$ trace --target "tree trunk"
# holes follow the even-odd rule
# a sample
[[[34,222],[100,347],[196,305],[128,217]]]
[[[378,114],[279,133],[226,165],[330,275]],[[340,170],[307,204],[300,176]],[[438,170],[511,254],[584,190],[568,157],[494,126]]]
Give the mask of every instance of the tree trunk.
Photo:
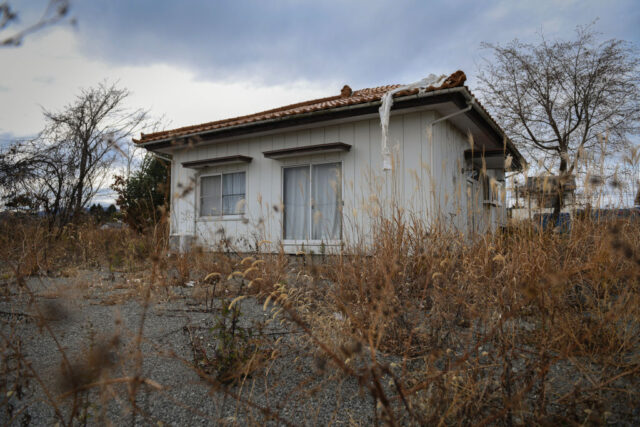
[[[88,151],[87,145],[86,143],[82,145],[82,151],[77,186],[76,201],[74,209],[73,218],[74,222],[78,220],[81,212],[83,201],[83,196],[86,174]]]
[[[561,158],[560,165],[557,180],[557,185],[555,189],[553,208],[553,211],[551,221],[554,227],[559,226],[560,224],[560,214],[563,207],[565,182],[567,178],[566,176],[567,168],[566,154],[562,152],[560,156]]]

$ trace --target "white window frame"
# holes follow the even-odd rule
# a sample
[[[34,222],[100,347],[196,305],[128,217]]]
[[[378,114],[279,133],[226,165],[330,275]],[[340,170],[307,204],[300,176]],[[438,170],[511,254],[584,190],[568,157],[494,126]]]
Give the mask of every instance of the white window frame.
[[[244,218],[247,207],[247,200],[248,182],[246,169],[240,170],[233,170],[221,172],[203,173],[198,176],[198,186],[196,195],[197,199],[196,213],[198,221],[223,220],[240,220]],[[245,173],[245,187],[243,212],[234,214],[223,214],[223,204],[222,200],[224,196],[223,191],[223,175],[230,175],[237,173]],[[219,215],[200,215],[202,183],[202,179],[208,177],[212,177],[214,176],[220,176],[220,187],[221,185],[220,195],[221,199],[220,204],[222,213]]]
[[[487,188],[483,189],[484,195],[489,197],[483,200],[483,204],[496,207],[502,207],[503,205],[501,198],[502,188],[505,184],[503,182],[499,181],[495,178],[485,174],[483,181],[483,186]],[[492,189],[491,182],[493,179],[497,184],[495,189]]]
[[[471,170],[466,176],[466,186],[465,190],[469,191],[467,195],[466,207],[467,211],[467,229],[473,234],[478,233],[479,221],[476,203],[479,201],[479,187],[481,186],[481,182],[478,178],[480,173],[476,170]],[[484,200],[482,200],[482,205],[484,204]]]
[[[281,168],[281,183],[282,207],[283,205],[281,234],[284,245],[309,246],[318,246],[322,245],[329,246],[338,246],[342,244],[344,220],[344,215],[343,211],[344,203],[344,160],[323,160],[321,161],[309,161],[284,165]],[[328,165],[326,164],[340,164],[341,195],[340,204],[341,209],[340,234],[340,238],[331,240],[305,239],[297,240],[285,239],[285,223],[284,200],[284,170],[290,168],[303,167],[305,166],[309,168],[309,173],[310,191],[313,187],[313,177],[312,166]],[[309,212],[311,225],[308,233],[312,234],[313,220],[313,211],[312,202],[309,205]],[[310,193],[310,197],[312,201],[312,194]]]

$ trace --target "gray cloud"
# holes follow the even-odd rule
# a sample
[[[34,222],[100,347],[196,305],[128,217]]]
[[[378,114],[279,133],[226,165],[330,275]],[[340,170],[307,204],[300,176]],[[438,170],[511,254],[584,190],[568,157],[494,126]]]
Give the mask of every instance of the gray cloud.
[[[108,2],[79,2],[74,9],[85,54],[121,64],[139,64],[162,62],[182,65],[194,70],[200,78],[207,80],[231,80],[248,79],[270,84],[302,79],[318,81],[342,79],[358,87],[415,79],[432,72],[452,72],[461,67],[472,75],[480,55],[480,41],[505,42],[514,38],[531,39],[540,31],[552,36],[570,36],[576,25],[588,23],[599,17],[597,28],[608,36],[639,41],[636,26],[640,16],[634,1],[600,2],[595,1],[559,2],[546,0],[519,2],[406,1],[400,2],[366,1],[346,1],[241,0],[229,2],[193,1],[189,3],[147,0],[141,1],[112,0]]]
[[[52,76],[38,76],[33,79],[34,82],[44,84],[52,84],[55,82],[55,78]]]

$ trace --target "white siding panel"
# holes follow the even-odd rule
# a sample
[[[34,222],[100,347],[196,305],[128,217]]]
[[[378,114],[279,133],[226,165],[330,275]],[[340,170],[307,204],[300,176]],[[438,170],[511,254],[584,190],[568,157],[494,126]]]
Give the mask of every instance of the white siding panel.
[[[389,144],[394,160],[394,172],[382,172],[381,137],[380,124],[378,118],[353,121],[329,126],[320,126],[256,137],[247,137],[199,147],[182,149],[175,152],[172,173],[171,234],[196,234],[199,245],[214,246],[221,236],[217,231],[223,227],[226,235],[239,245],[238,249],[251,249],[261,239],[273,242],[271,247],[266,249],[277,250],[282,234],[282,166],[318,162],[342,162],[343,184],[343,235],[351,241],[354,236],[366,236],[372,220],[378,217],[381,208],[390,215],[394,198],[406,212],[429,220],[437,217],[464,230],[468,224],[466,189],[463,152],[468,147],[467,136],[445,121],[434,125],[431,140],[427,136],[427,127],[437,116],[432,110],[406,113],[395,113],[391,116],[389,130]],[[245,220],[215,219],[200,220],[197,216],[198,195],[197,178],[201,173],[226,172],[246,169],[246,195]],[[262,152],[270,150],[320,144],[332,142],[343,142],[353,146],[349,152],[328,153],[277,160],[264,158]],[[237,154],[252,156],[253,160],[250,164],[220,166],[197,171],[181,167],[181,162]],[[504,208],[485,209],[480,200],[476,200],[476,206],[494,228],[499,222]],[[194,188],[183,197],[179,197],[188,187]]]
[[[306,146],[311,145],[311,132],[309,129],[306,129],[298,131],[297,144],[297,146],[301,147],[302,146]]]
[[[321,127],[322,128],[317,128],[311,129],[311,145],[316,145],[321,144],[325,142],[325,128]]]
[[[338,125],[334,125],[332,126],[327,126],[325,129],[324,142],[326,143],[335,142],[339,142],[340,133],[339,132],[339,127]]]
[[[389,122],[389,137],[388,144],[392,155],[393,165],[393,171],[389,174],[392,179],[387,179],[387,202],[389,206],[396,204],[401,207],[405,207],[404,188],[405,177],[404,156],[404,115],[392,115]]]
[[[423,200],[424,185],[421,175],[421,167],[422,149],[420,113],[412,113],[404,116],[404,187],[405,207],[408,214],[416,214],[424,209]]]

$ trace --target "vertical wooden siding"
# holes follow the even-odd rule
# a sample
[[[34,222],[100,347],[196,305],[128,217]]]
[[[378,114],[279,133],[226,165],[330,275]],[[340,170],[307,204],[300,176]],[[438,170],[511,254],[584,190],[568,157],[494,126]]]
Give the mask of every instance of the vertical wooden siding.
[[[389,128],[389,144],[394,162],[394,172],[382,172],[380,124],[377,118],[240,139],[199,147],[183,149],[173,154],[171,234],[195,235],[199,244],[208,245],[215,244],[222,234],[241,240],[240,246],[251,246],[260,240],[270,240],[274,249],[282,237],[282,166],[313,162],[342,162],[343,180],[343,235],[347,239],[363,235],[381,209],[388,213],[392,206],[400,206],[406,216],[415,215],[429,221],[444,220],[463,230],[467,228],[467,212],[466,181],[462,169],[464,165],[464,150],[469,147],[468,137],[447,122],[441,122],[433,126],[431,139],[427,133],[428,124],[438,117],[432,110],[392,115]],[[246,220],[198,219],[198,177],[202,174],[239,171],[246,171]],[[344,153],[330,153],[276,160],[263,158],[262,151],[325,143],[344,142],[352,145],[351,151]],[[181,167],[182,162],[236,154],[252,156],[251,164],[220,166],[197,171]],[[487,222],[498,224],[500,213],[495,208]],[[482,205],[473,208],[482,210]]]

